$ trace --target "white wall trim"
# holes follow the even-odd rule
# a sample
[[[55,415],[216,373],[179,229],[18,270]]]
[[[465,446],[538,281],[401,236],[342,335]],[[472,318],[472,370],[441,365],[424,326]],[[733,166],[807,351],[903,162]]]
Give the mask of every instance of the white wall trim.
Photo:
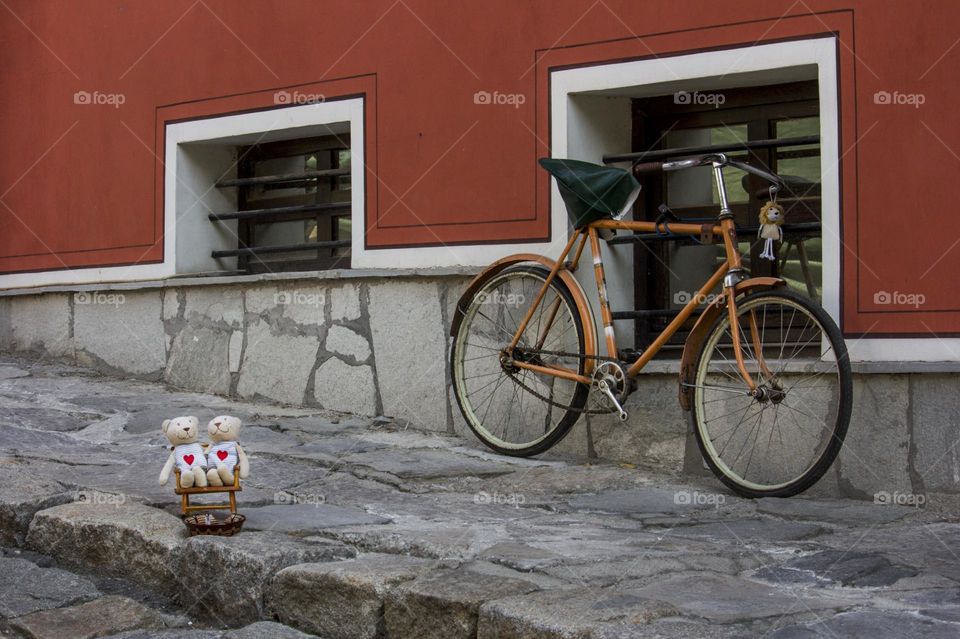
[[[851,361],[856,362],[960,362],[960,338],[943,338],[933,336],[921,338],[850,338],[846,340]]]
[[[48,271],[17,273],[0,275],[0,289],[32,288],[37,287],[127,281],[147,280],[168,278],[174,275],[172,268],[165,263],[97,268],[86,268],[80,267]]]

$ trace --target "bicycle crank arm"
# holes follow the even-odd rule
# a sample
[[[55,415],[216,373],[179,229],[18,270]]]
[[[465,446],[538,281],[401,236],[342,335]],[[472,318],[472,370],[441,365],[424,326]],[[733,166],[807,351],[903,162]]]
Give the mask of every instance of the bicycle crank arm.
[[[598,389],[605,394],[617,411],[620,421],[623,422],[627,421],[628,417],[628,413],[625,411],[605,380],[600,380],[598,383]]]

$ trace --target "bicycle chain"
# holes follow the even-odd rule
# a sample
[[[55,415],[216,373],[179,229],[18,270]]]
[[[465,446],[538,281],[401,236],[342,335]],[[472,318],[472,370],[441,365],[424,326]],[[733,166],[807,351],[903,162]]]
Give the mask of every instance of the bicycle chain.
[[[507,374],[513,382],[535,397],[551,405],[565,410],[583,414],[609,414],[615,412],[615,409],[602,410],[596,409],[576,408],[569,405],[564,405],[557,402],[542,395],[528,386],[518,379],[515,375],[508,372]],[[604,356],[578,354],[556,351],[537,350],[533,351],[526,351],[528,353],[532,353],[549,355],[564,356],[569,358],[588,359],[595,359],[603,361],[609,361],[620,362],[615,358]]]
[[[581,360],[590,359],[602,361],[610,361],[622,364],[621,360],[610,356],[590,355],[558,351],[540,350],[535,350],[523,349],[525,353],[531,353],[541,355],[551,355],[570,358],[571,359],[575,358]]]

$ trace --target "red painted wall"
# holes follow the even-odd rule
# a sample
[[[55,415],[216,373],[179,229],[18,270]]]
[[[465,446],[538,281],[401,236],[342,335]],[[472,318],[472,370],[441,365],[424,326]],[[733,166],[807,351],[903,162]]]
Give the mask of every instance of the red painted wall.
[[[849,334],[960,334],[960,305],[951,276],[960,271],[960,218],[949,209],[960,163],[960,126],[954,112],[960,98],[955,24],[960,23],[960,4],[950,0],[825,2],[788,0],[539,2],[496,1],[455,3],[421,0],[328,3],[311,0],[170,0],[163,2],[100,0],[9,0],[0,10],[0,141],[0,273],[156,261],[162,258],[162,138],[164,121],[233,110],[271,107],[276,89],[299,87],[332,96],[362,93],[368,97],[368,247],[543,238],[548,234],[545,175],[536,168],[535,158],[549,153],[548,68],[828,33],[840,37],[843,222],[843,328]],[[880,290],[922,294],[920,307],[875,305],[874,294]],[[482,90],[526,96],[520,107],[475,105],[474,93]],[[875,91],[924,95],[922,106],[874,104]],[[123,94],[123,105],[74,104],[77,91]]]

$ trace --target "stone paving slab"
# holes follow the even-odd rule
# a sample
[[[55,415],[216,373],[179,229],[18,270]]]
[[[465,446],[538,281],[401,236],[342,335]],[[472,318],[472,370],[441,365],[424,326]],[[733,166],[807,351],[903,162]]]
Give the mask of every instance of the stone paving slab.
[[[25,559],[9,557],[2,557],[0,561],[0,617],[8,619],[46,610],[88,601],[101,595],[95,585],[88,579],[58,568],[43,568]]]
[[[656,514],[686,514],[714,507],[711,505],[694,503],[689,497],[689,493],[682,487],[673,488],[651,488],[641,491],[634,489],[607,491],[596,494],[581,495],[567,502],[572,510],[591,512],[635,515]]]
[[[272,621],[259,621],[239,629],[226,631],[199,629],[174,628],[162,630],[137,630],[111,635],[107,639],[316,639],[315,635],[308,634]]]
[[[568,589],[538,592],[491,601],[481,606],[477,635],[478,639],[588,637],[609,623],[634,627],[642,626],[662,617],[676,616],[677,611],[672,605],[660,600],[617,591],[587,588]]]
[[[706,538],[740,544],[746,542],[767,543],[797,541],[809,539],[826,532],[824,528],[814,523],[768,519],[741,519],[735,520],[715,522],[673,527],[665,534],[670,536],[685,537]]]
[[[26,536],[30,522],[36,512],[71,500],[69,489],[61,483],[48,478],[35,476],[35,465],[26,462],[0,457],[0,545],[9,546],[22,544]]]
[[[241,629],[230,631],[223,634],[223,639],[308,639],[315,638],[317,635],[311,635],[278,623],[270,621],[261,621],[249,625]]]
[[[134,630],[111,635],[104,639],[223,639],[225,633],[215,630],[207,630],[176,628],[161,630]]]
[[[390,474],[403,479],[430,479],[456,476],[490,476],[506,474],[516,470],[516,466],[504,461],[490,462],[468,456],[441,450],[427,449],[414,450],[404,449],[392,449],[388,455],[381,452],[365,452],[348,454],[341,459],[342,463],[353,466],[368,467],[376,471]]]
[[[162,629],[165,625],[163,619],[154,611],[131,599],[123,597],[110,596],[74,606],[38,612],[14,619],[10,626],[29,639],[92,639],[132,629]]]
[[[247,518],[244,525],[247,530],[269,531],[307,535],[315,534],[323,530],[346,526],[389,524],[391,519],[370,514],[363,510],[321,503],[282,503],[245,509],[244,514]],[[279,498],[283,501],[310,498],[303,493],[291,494],[283,493]]]
[[[768,498],[756,500],[756,507],[759,512],[780,517],[858,526],[870,523],[882,524],[894,522],[912,516],[918,512],[916,508],[884,504],[880,507],[873,503],[856,503],[849,500],[821,499],[813,499],[801,497],[786,499]]]
[[[684,613],[718,623],[729,623],[767,617],[780,617],[786,614],[843,608],[843,604],[822,596],[810,596],[798,592],[779,589],[737,577],[706,573],[688,573],[672,576],[631,592],[642,597],[656,598],[671,604]]]
[[[838,615],[811,623],[783,628],[770,635],[772,639],[807,639],[843,637],[893,637],[935,639],[954,639],[960,635],[960,624],[955,621],[945,621],[908,611],[855,611]]]
[[[779,566],[764,568],[753,575],[757,578],[778,584],[789,583],[805,584],[817,586],[839,585],[851,587],[876,587],[889,586],[904,578],[916,576],[919,571],[911,567],[894,563],[880,554],[852,551],[826,550],[790,560]]]

